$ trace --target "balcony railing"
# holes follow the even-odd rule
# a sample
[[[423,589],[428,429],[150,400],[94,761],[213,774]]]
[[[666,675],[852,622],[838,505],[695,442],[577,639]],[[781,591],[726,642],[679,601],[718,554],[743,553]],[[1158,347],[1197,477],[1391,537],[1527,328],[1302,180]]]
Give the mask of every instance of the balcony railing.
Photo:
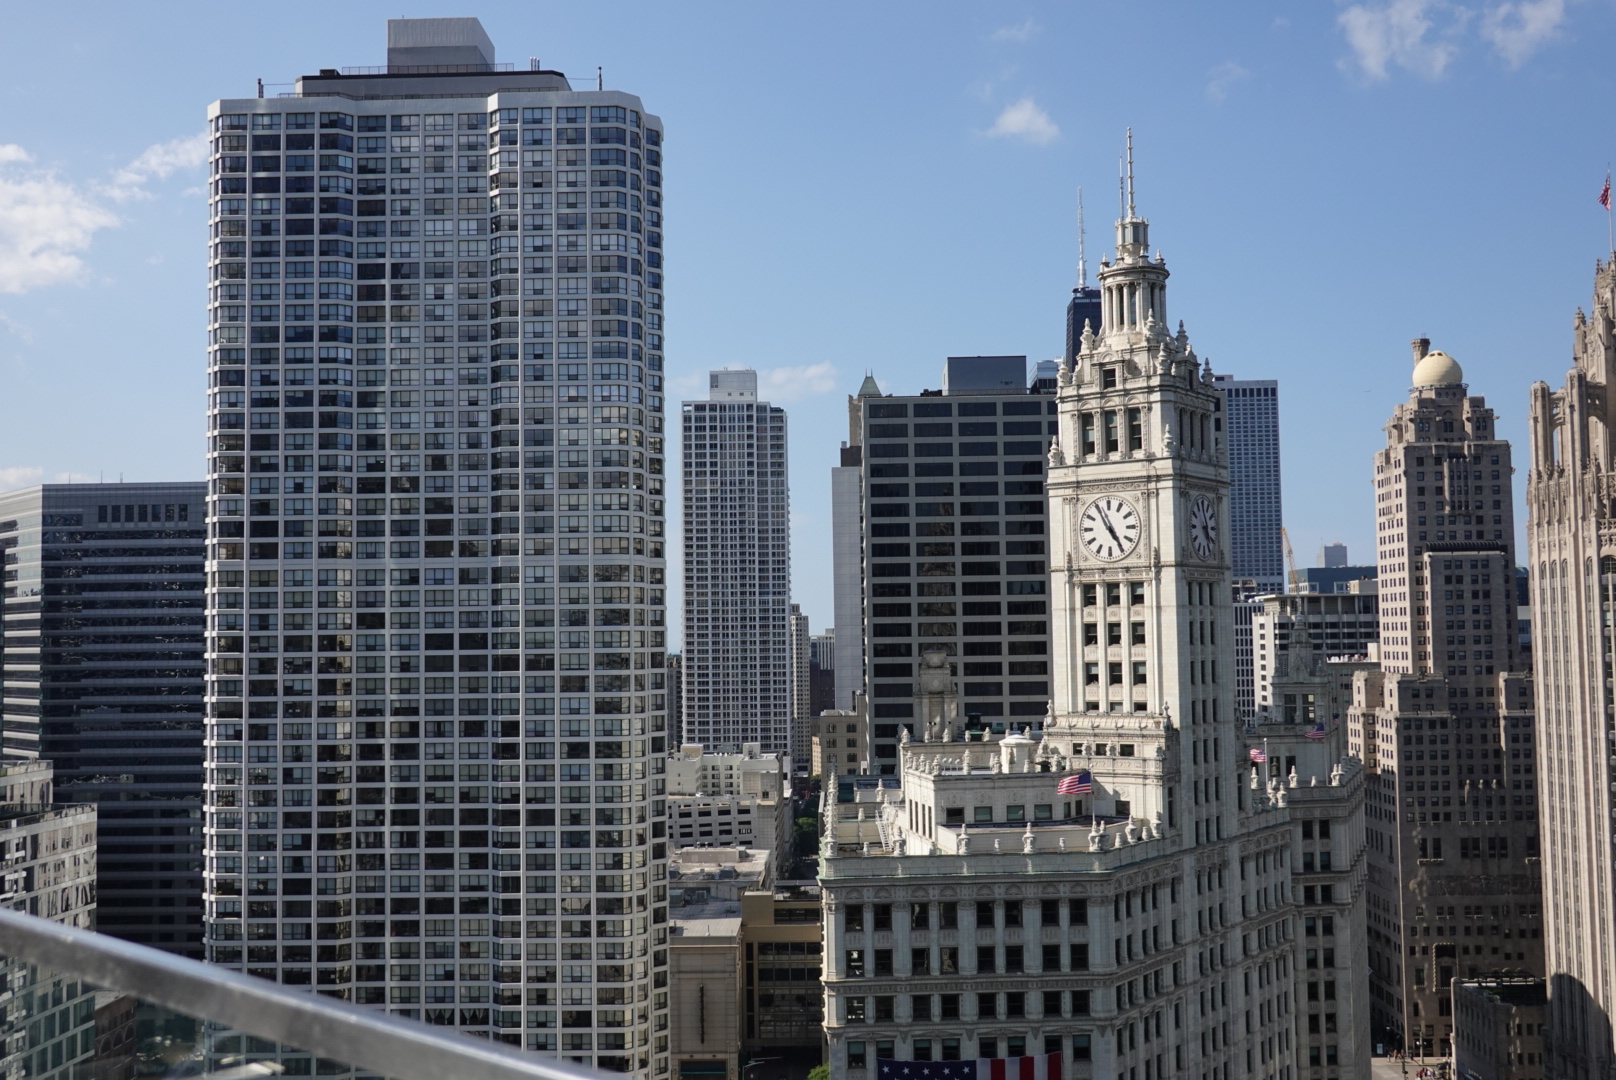
[[[35,965],[37,974],[3,981],[0,994],[17,993],[27,988],[27,979],[60,980],[120,993],[196,1021],[200,1034],[190,1055],[207,1068],[301,1054],[394,1080],[601,1080],[606,1074],[555,1060],[529,1056],[495,1043],[472,1039],[318,995],[286,989],[275,983],[18,912],[0,909],[0,967],[9,961]],[[42,1049],[18,1046],[30,1019],[31,998],[25,997],[21,1009],[8,1009],[9,1024],[0,1024],[8,1051]],[[96,1038],[96,1069],[74,1070],[73,1076],[117,1076],[121,1073],[103,1058],[104,1047],[115,1041]],[[100,1037],[105,1013],[104,995],[96,995],[95,1023]],[[75,1023],[89,1023],[90,1012],[74,1009]],[[80,1039],[81,1053],[88,1053],[88,1040]],[[46,1008],[48,994],[37,998]]]

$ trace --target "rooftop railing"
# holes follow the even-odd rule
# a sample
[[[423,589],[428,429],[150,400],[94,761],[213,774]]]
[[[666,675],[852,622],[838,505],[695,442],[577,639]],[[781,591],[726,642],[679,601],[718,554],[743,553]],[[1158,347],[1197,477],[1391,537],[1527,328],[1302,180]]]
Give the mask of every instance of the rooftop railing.
[[[88,1038],[76,1040],[80,1054],[95,1053],[94,1070],[74,1068],[72,1076],[129,1076],[136,1056],[190,1066],[175,1072],[208,1071],[235,1076],[244,1065],[254,1075],[308,1073],[307,1067],[287,1067],[289,1059],[314,1058],[318,1076],[369,1074],[401,1080],[601,1080],[609,1074],[520,1052],[316,994],[286,989],[272,982],[17,912],[0,908],[0,961],[34,965],[34,971],[0,981],[0,993],[21,999],[18,1007],[6,1008],[0,1045],[15,1053],[21,1038],[36,1039],[41,1025],[28,1023],[43,1010],[64,1008],[64,987],[80,987],[78,1001],[86,1003],[95,989],[113,991],[193,1021],[194,1043],[176,1046],[172,1033],[128,1045],[130,1073],[103,1057],[119,1040],[101,1038],[104,1018],[120,1012],[103,994],[94,994],[95,1049],[90,1051]],[[67,1016],[79,1027],[90,1024],[91,1009],[74,1009],[70,999],[60,1021],[44,1025],[46,1031],[67,1035]],[[61,1065],[62,1044],[42,1045],[21,1048],[43,1058],[49,1049]],[[93,1062],[73,1060],[75,1040],[67,1037],[67,1056],[75,1066]]]
[[[514,63],[486,63],[484,64],[348,66],[339,69],[342,76],[442,74],[478,74],[494,72],[513,72],[517,70]]]

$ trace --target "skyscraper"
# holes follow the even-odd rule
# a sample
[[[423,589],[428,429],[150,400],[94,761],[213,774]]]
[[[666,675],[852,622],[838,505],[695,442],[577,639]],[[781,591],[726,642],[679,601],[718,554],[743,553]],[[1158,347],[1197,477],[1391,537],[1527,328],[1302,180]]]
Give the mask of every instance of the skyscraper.
[[[758,743],[766,754],[791,753],[792,661],[787,430],[785,410],[758,400],[755,370],[722,370],[709,373],[710,400],[683,403],[684,607],[682,742],[700,744],[714,752],[738,752],[743,744]]]
[[[810,652],[809,663],[810,681],[809,718],[816,716],[823,710],[835,708],[835,678],[834,665],[835,643],[835,630],[832,626],[822,633],[810,636]]]
[[[812,651],[809,619],[798,604],[790,604],[791,685],[790,750],[795,768],[804,767],[811,757],[811,745]]]
[[[836,575],[838,707],[842,707],[843,648],[851,655],[856,643],[867,659],[859,690],[867,683],[871,726],[869,773],[896,776],[901,729],[917,733],[918,664],[929,649],[942,649],[963,699],[963,712],[999,729],[1039,722],[1049,700],[1049,634],[1043,469],[1053,425],[1053,398],[1028,391],[1025,357],[948,357],[941,391],[909,396],[881,395],[871,378],[851,400],[849,445],[833,482]],[[860,626],[862,642],[844,642]]]
[[[1318,874],[1319,841],[1314,819],[1361,822],[1361,776],[1335,736],[1315,756],[1319,804],[1291,797],[1287,783],[1260,784],[1232,715],[1228,468],[1215,422],[1219,395],[1184,337],[1166,331],[1166,265],[1149,251],[1148,227],[1130,201],[1117,227],[1117,257],[1100,271],[1105,320],[1058,375],[1059,443],[1047,452],[1053,683],[1048,719],[1002,735],[968,730],[943,650],[926,648],[918,678],[926,712],[899,751],[902,786],[850,786],[825,803],[826,1029],[834,1080],[877,1076],[876,1062],[1010,1058],[1005,1075],[1029,1075],[1036,1054],[1061,1053],[1063,1074],[1074,1078],[1262,1075],[1267,1078],[1368,1076],[1368,1033],[1335,1027],[1364,1009],[1346,945],[1362,939],[1362,892],[1351,873]],[[1361,828],[1342,828],[1343,867],[1359,857]]]
[[[207,884],[210,959],[273,979],[623,1073],[666,1074],[666,920],[661,762],[666,751],[662,219],[662,123],[627,92],[572,89],[562,73],[501,65],[476,19],[390,20],[387,69],[303,76],[289,96],[221,100],[212,106],[208,608],[213,617],[245,608],[246,625],[209,632]]]
[[[1616,463],[1612,390],[1616,385],[1616,262],[1597,266],[1590,315],[1578,310],[1573,329],[1573,364],[1560,390],[1538,381],[1530,390],[1531,465],[1527,493],[1532,645],[1536,674],[1536,705],[1543,735],[1537,761],[1542,794],[1545,952],[1549,977],[1550,1075],[1581,1079],[1608,1076],[1616,1065],[1612,1026],[1616,1011],[1616,912],[1612,906],[1612,846],[1616,841],[1616,781],[1608,739],[1616,695],[1611,684],[1611,628],[1616,612],[1616,554],[1611,545],[1611,476]]]
[[[54,768],[55,800],[99,807],[98,928],[104,932],[197,959],[203,957],[202,856],[205,486],[200,483],[47,485],[0,494],[0,547],[7,559],[1,600],[5,754],[48,759]],[[212,620],[221,630],[244,619],[238,595],[234,609],[217,611]],[[240,659],[233,672],[239,694]]]
[[[1281,530],[1283,523],[1278,400],[1278,383],[1272,380],[1240,380],[1228,375],[1215,376],[1215,384],[1222,396],[1220,423],[1227,439],[1231,485],[1231,540],[1234,580],[1255,582],[1256,592],[1285,591],[1285,568]]]
[[[1387,447],[1376,454],[1374,477],[1378,558],[1380,671],[1358,671],[1346,723],[1370,775],[1369,815],[1370,965],[1377,1039],[1426,1055],[1451,1053],[1453,1028],[1451,980],[1498,974],[1541,974],[1543,964],[1538,853],[1538,803],[1531,763],[1534,738],[1530,677],[1522,668],[1514,628],[1514,546],[1511,445],[1500,437],[1484,398],[1470,395],[1457,362],[1422,339],[1414,341],[1413,387],[1387,424]]]
[[[849,439],[841,445],[838,465],[831,469],[833,586],[834,624],[841,629],[834,642],[835,709],[853,710],[856,696],[866,692],[864,517],[863,399],[881,396],[881,390],[872,375],[866,373],[857,394],[848,397]]]

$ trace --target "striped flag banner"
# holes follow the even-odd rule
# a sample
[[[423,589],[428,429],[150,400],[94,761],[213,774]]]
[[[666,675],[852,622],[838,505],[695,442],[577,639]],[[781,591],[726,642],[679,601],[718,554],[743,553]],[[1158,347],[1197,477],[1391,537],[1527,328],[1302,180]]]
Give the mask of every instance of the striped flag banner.
[[[916,1061],[889,1059],[879,1059],[877,1063],[877,1080],[1062,1080],[1062,1054],[1053,1054],[1007,1058],[982,1058],[957,1061]]]
[[[1057,784],[1057,794],[1092,794],[1093,780],[1092,773],[1088,771],[1082,771],[1062,778]]]
[[[1267,753],[1265,749],[1260,747],[1252,747],[1247,751],[1251,762],[1261,764],[1267,762]]]

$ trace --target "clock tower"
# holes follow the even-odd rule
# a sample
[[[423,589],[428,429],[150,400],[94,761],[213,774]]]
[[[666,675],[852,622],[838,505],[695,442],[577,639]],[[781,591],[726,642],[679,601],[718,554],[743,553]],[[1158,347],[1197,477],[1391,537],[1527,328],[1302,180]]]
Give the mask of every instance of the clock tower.
[[[1058,372],[1059,434],[1051,446],[1048,479],[1052,561],[1053,719],[1045,731],[1095,776],[1095,809],[1154,820],[1199,846],[1233,836],[1239,818],[1233,784],[1240,775],[1233,704],[1234,672],[1227,513],[1230,486],[1219,404],[1210,369],[1198,360],[1182,327],[1169,333],[1166,299],[1167,265],[1149,246],[1149,223],[1134,210],[1131,136],[1124,208],[1117,228],[1116,259],[1101,259],[1101,326],[1085,326],[1074,360]]]

